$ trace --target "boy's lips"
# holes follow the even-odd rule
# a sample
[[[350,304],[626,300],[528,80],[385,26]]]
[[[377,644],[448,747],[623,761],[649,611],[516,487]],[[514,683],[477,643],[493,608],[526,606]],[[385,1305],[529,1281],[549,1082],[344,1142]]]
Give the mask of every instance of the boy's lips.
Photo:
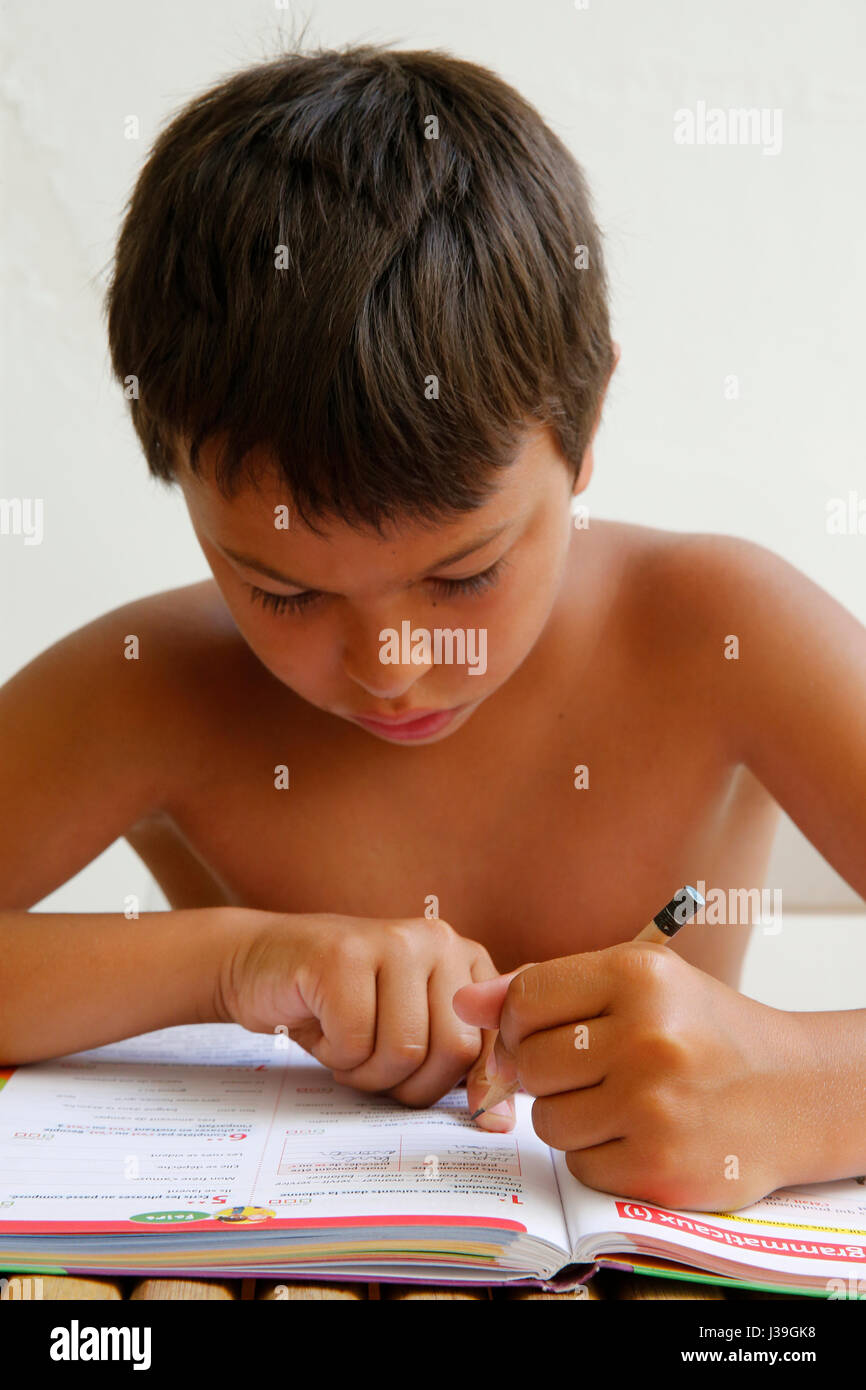
[[[413,710],[397,716],[385,717],[352,716],[356,722],[373,732],[394,740],[405,741],[428,737],[444,728],[459,711],[460,706],[449,709],[441,710]]]

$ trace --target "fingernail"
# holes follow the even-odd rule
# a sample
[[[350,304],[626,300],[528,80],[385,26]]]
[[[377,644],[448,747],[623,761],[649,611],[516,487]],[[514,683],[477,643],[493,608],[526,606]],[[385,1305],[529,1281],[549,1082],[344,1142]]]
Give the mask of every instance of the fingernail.
[[[508,1100],[504,1100],[494,1106],[489,1108],[485,1113],[499,1115],[511,1116],[512,1112],[512,1108],[511,1104]]]

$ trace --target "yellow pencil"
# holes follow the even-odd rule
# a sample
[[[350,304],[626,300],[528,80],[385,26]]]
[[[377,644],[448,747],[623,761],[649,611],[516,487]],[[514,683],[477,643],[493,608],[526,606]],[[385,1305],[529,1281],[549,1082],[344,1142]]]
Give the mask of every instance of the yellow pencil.
[[[687,885],[677,892],[674,897],[638,934],[633,940],[667,944],[704,903],[704,898],[693,888]],[[519,1088],[519,1080],[508,1083],[494,1082],[488,1091],[481,1106],[470,1116],[471,1120],[513,1095]]]

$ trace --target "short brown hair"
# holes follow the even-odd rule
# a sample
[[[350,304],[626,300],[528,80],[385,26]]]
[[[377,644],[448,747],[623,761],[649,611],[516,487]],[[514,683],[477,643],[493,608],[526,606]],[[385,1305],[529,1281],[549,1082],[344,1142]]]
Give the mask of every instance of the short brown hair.
[[[489,494],[495,470],[509,463],[528,417],[552,426],[565,459],[578,471],[613,363],[601,242],[583,174],[571,154],[530,104],[491,71],[439,51],[408,51],[365,45],[281,56],[233,75],[185,106],[156,140],[126,209],[106,301],[111,360],[117,379],[138,378],[131,414],[152,474],[169,482],[176,476],[176,442],[185,440],[194,472],[205,439],[220,441],[214,479],[228,497],[251,471],[248,451],[264,445],[303,519],[334,515],[365,527],[400,515],[433,520],[473,509]]]

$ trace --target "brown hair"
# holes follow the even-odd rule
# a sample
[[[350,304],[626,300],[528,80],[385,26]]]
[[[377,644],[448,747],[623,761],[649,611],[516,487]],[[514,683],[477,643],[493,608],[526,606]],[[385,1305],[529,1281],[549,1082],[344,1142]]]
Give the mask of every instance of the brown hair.
[[[550,425],[575,474],[588,444],[613,362],[601,244],[582,170],[535,109],[491,71],[439,51],[403,51],[365,45],[311,53],[289,53],[233,75],[185,106],[157,139],[126,208],[106,300],[110,357],[117,379],[138,378],[131,416],[152,474],[170,482],[176,474],[176,443],[185,441],[192,470],[201,471],[200,447],[209,437],[220,442],[213,477],[226,496],[256,474],[247,452],[263,445],[303,520],[335,514],[354,524],[378,526],[396,516],[436,519],[472,509],[488,496],[495,470],[511,461],[528,417]]]

